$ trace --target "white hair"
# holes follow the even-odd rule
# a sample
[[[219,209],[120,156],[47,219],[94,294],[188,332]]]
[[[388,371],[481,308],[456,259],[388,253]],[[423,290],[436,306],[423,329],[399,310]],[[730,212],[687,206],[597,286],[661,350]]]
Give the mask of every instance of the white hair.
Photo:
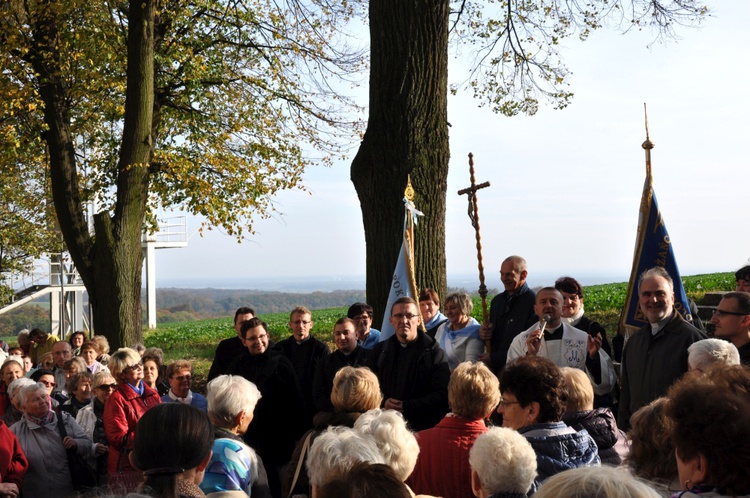
[[[414,433],[408,428],[402,413],[392,410],[373,409],[361,415],[354,424],[354,429],[364,436],[370,436],[376,443],[387,464],[393,469],[402,481],[406,480],[414,469],[420,449]]]
[[[19,389],[23,388],[23,387],[35,384],[35,382],[29,378],[25,377],[21,377],[12,381],[9,385],[7,389],[8,398],[12,400],[17,394]]]
[[[32,384],[26,385],[20,388],[17,393],[18,399],[18,405],[25,408],[26,402],[30,395],[38,391],[42,391],[46,394],[47,387],[40,382],[33,382],[32,380]]]
[[[527,493],[532,485],[536,476],[537,462],[535,451],[525,437],[514,430],[508,428],[494,427],[478,437],[470,451],[469,462],[472,469],[478,475],[482,490],[489,494],[504,493]]]
[[[315,438],[310,448],[306,462],[310,484],[319,487],[337,478],[343,478],[350,469],[357,463],[386,463],[372,438],[362,436],[353,429],[341,426],[332,426]]]
[[[208,415],[213,424],[224,428],[234,427],[237,415],[243,412],[252,414],[261,395],[255,384],[240,376],[234,375],[222,375],[208,382],[207,388]]]
[[[692,369],[698,370],[702,370],[713,364],[723,364],[729,366],[740,364],[740,357],[737,348],[730,342],[720,339],[711,338],[698,341],[692,344],[688,348],[688,363]]]
[[[568,470],[557,474],[547,479],[536,493],[534,498],[657,498],[662,496],[647,483],[637,478],[626,469],[607,466],[599,467],[582,467]]]

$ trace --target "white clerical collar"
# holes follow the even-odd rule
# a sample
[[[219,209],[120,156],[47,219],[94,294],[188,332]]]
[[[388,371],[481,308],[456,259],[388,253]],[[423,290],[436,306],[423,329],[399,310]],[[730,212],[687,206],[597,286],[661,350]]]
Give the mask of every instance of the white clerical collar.
[[[656,335],[672,318],[674,311],[673,312],[673,313],[667,316],[667,317],[660,321],[656,323],[650,323],[652,336]]]
[[[168,397],[173,400],[176,401],[180,402],[184,404],[191,405],[192,403],[193,393],[189,389],[187,396],[184,398],[177,397],[173,392],[171,388],[168,392]]]

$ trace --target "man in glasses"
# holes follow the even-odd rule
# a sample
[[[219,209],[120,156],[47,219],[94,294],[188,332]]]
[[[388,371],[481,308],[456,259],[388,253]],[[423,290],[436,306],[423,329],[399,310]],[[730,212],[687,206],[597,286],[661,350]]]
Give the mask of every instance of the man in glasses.
[[[267,324],[256,317],[244,322],[240,329],[246,349],[227,369],[227,374],[240,375],[256,385],[261,393],[261,397],[254,411],[254,417],[244,436],[245,441],[254,448],[262,460],[267,471],[270,489],[273,496],[280,496],[282,467],[289,461],[297,441],[306,429],[307,417],[304,398],[292,363],[283,355],[269,348],[269,337]]]
[[[378,377],[385,401],[384,408],[401,412],[413,430],[418,431],[434,427],[449,410],[447,390],[450,373],[445,354],[435,340],[422,331],[419,326],[422,319],[418,304],[413,298],[401,297],[394,302],[391,311],[390,322],[395,332],[390,338],[377,344],[370,355],[374,371]]]
[[[695,342],[707,338],[702,332],[684,320],[681,315],[674,307],[675,301],[673,280],[663,267],[655,267],[645,271],[640,275],[638,283],[639,306],[649,323],[637,331],[630,337],[623,350],[621,366],[621,396],[618,413],[618,426],[626,432],[630,427],[630,417],[635,411],[661,396],[665,395],[668,388],[688,370],[688,347]]]
[[[212,364],[207,377],[207,382],[220,375],[225,374],[228,367],[235,359],[245,351],[245,346],[241,331],[241,327],[244,322],[254,317],[256,313],[254,309],[249,307],[240,307],[235,311],[233,326],[236,334],[233,337],[220,341],[217,346]]]
[[[750,364],[750,293],[746,292],[730,292],[725,294],[715,310],[711,320],[715,327],[714,337],[725,339],[729,341],[736,346],[739,352],[741,363],[746,365]]]
[[[304,395],[309,418],[309,426],[312,427],[312,418],[314,414],[313,393],[313,380],[318,363],[330,354],[330,349],[326,344],[311,335],[311,331],[314,324],[310,310],[302,306],[298,306],[291,313],[288,325],[292,332],[292,335],[276,344],[273,349],[279,352],[291,361]]]

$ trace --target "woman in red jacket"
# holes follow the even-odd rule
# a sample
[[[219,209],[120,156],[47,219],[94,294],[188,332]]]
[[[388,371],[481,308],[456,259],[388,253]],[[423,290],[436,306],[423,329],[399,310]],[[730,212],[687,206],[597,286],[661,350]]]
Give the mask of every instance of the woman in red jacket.
[[[140,473],[131,466],[128,456],[133,447],[133,440],[137,422],[146,411],[161,402],[158,392],[143,383],[143,368],[140,355],[132,348],[121,348],[111,356],[108,366],[118,385],[105,404],[104,415],[104,424],[106,436],[109,443],[108,474],[110,486],[119,486],[124,491],[132,491],[140,481]]]
[[[19,495],[21,487],[22,479],[28,468],[28,462],[17,438],[8,428],[4,422],[0,419],[0,496],[6,496],[15,497]]]

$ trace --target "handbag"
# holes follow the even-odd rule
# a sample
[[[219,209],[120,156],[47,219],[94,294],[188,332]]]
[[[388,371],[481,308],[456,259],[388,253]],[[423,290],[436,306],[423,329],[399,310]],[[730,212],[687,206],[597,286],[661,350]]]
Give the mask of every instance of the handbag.
[[[125,437],[123,442],[122,449],[119,455],[115,472],[109,475],[108,484],[110,491],[121,494],[127,494],[136,491],[139,486],[144,480],[142,472],[133,468],[126,468],[125,463],[127,459],[128,450],[127,450],[130,434],[128,433]]]
[[[77,452],[75,448],[66,448],[66,452],[69,470],[71,475],[73,485],[75,490],[83,490],[96,488],[98,484],[97,476],[95,471]],[[63,441],[67,435],[63,421],[63,415],[61,410],[56,410],[58,428]]]

